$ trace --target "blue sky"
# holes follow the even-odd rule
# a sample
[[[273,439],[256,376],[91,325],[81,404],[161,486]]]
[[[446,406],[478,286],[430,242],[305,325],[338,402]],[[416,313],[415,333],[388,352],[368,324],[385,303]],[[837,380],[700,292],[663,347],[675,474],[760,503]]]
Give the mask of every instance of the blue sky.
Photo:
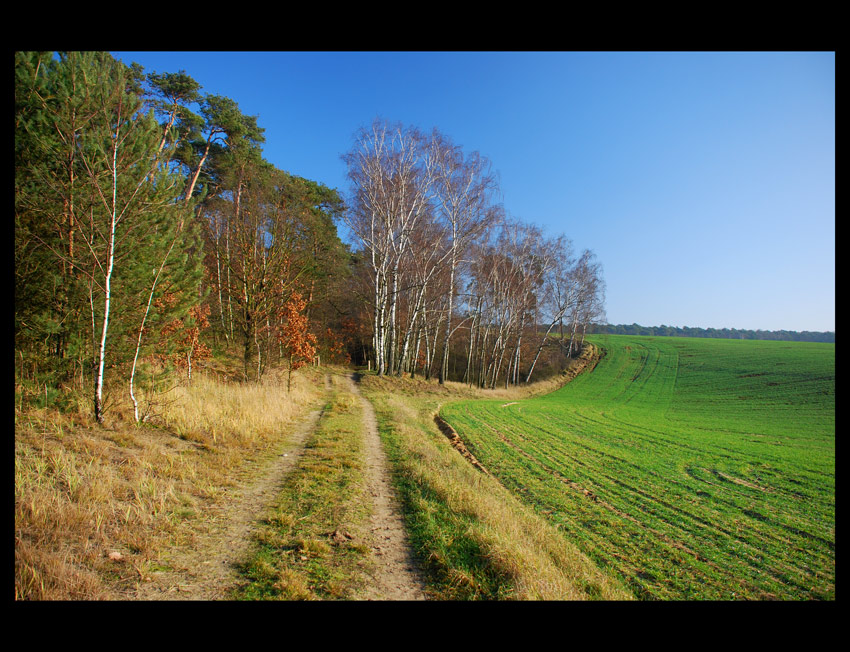
[[[266,130],[265,158],[280,168],[348,192],[341,155],[351,147],[354,131],[379,117],[429,130],[435,126],[467,150],[487,155],[500,175],[504,207],[511,215],[540,226],[551,235],[565,233],[578,249],[591,248],[602,264],[607,285],[607,315],[610,323],[823,331],[835,329],[835,55],[830,52],[611,52],[328,52],[112,52],[118,58],[157,72],[187,71],[207,92],[231,97]]]

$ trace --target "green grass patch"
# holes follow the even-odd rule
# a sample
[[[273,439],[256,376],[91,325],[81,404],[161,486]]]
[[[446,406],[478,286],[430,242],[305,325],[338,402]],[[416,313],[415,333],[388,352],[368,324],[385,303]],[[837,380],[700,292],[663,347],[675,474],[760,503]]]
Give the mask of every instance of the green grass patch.
[[[590,339],[605,355],[597,366],[551,394],[506,405],[504,401],[461,401],[446,405],[441,412],[473,453],[511,492],[549,521],[600,567],[614,572],[637,597],[645,599],[835,599],[835,344],[601,335]]]
[[[367,375],[363,379],[364,391],[375,406],[380,432],[402,506],[409,539],[426,572],[427,589],[430,597],[442,600],[525,600],[630,599],[630,594],[560,535],[555,528],[525,506],[496,482],[473,467],[452,448],[448,440],[438,429],[433,419],[441,401],[463,394],[480,395],[482,391],[440,387],[433,383],[413,382],[408,379],[383,379]]]
[[[286,477],[281,491],[255,536],[255,551],[241,569],[247,583],[233,593],[233,599],[258,600],[319,600],[352,599],[364,584],[364,574],[371,562],[367,525],[371,502],[364,494],[364,449],[361,410],[357,397],[338,388],[327,404],[316,430],[311,436],[296,466]]]

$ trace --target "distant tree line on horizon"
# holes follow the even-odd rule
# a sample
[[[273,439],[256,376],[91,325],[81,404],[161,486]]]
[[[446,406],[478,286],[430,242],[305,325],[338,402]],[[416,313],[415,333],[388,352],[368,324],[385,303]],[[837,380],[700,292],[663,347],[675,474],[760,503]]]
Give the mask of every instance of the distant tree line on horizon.
[[[715,328],[661,326],[642,326],[635,323],[629,325],[593,324],[588,328],[588,333],[654,336],[669,336],[734,339],[821,342],[835,343],[835,332],[818,332],[804,331],[800,332],[784,330],[773,331],[726,328],[719,329]]]

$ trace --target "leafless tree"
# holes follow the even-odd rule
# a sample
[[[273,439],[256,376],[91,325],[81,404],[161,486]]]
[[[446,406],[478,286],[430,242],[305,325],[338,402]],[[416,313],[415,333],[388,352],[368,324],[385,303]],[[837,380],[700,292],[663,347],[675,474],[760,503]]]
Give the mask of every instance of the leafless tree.
[[[489,161],[477,152],[464,156],[462,149],[445,136],[434,129],[430,144],[433,163],[435,186],[435,203],[438,209],[438,214],[445,226],[449,244],[449,253],[447,261],[449,272],[445,328],[442,340],[442,361],[439,377],[440,383],[444,383],[447,378],[450,341],[453,334],[453,312],[458,268],[472,239],[481,233],[494,218],[496,213],[492,198],[498,189],[498,182]]]
[[[553,328],[573,306],[577,294],[572,275],[572,243],[562,235],[545,244],[541,259],[543,279],[542,297],[540,303],[541,313],[545,313],[549,322],[549,326],[541,339],[526,378],[526,383],[530,382],[535,366]]]
[[[356,137],[354,148],[342,158],[348,164],[348,175],[354,189],[353,205],[345,220],[348,227],[368,253],[374,282],[374,347],[377,373],[381,376],[394,368],[397,332],[396,325],[401,267],[410,247],[412,233],[428,210],[433,174],[425,139],[419,130],[376,120],[369,129],[361,129]]]
[[[427,139],[417,130],[377,121],[357,134],[354,146],[344,157],[353,191],[345,221],[369,264],[374,358],[377,374],[416,373],[420,366],[426,377],[438,372],[441,384],[450,376],[449,361],[465,361],[464,381],[492,388],[499,382],[518,384],[523,376],[528,383],[550,331],[567,316],[573,321],[573,335],[590,313],[592,290],[582,290],[596,274],[588,259],[581,268],[573,266],[570,242],[563,236],[549,240],[536,227],[503,216],[501,206],[494,202],[499,185],[488,161],[476,153],[467,155],[436,129]],[[538,345],[536,330],[543,313],[550,326]],[[462,338],[463,353],[453,349],[453,336],[462,328],[469,338]]]

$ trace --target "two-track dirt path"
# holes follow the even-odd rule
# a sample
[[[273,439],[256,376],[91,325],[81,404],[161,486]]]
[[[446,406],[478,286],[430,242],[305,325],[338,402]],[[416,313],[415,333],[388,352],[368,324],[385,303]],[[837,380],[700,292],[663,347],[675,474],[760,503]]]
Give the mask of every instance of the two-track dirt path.
[[[196,533],[191,547],[170,550],[165,560],[173,570],[153,573],[143,579],[139,586],[135,600],[216,600],[227,599],[227,592],[241,582],[235,566],[246,557],[254,528],[267,506],[273,501],[283,478],[296,464],[310,435],[319,421],[322,410],[317,408],[301,420],[289,439],[286,448],[275,457],[246,484],[233,490],[233,497],[211,508],[211,518],[205,521],[204,529]],[[326,377],[326,387],[330,387],[330,379]]]
[[[367,491],[374,501],[371,519],[372,549],[374,560],[372,579],[361,596],[364,600],[425,600],[426,596],[421,572],[411,552],[398,503],[392,486],[387,463],[378,431],[377,420],[371,403],[361,394],[354,375],[349,377],[349,390],[359,398],[363,412],[363,428],[366,446],[366,469]]]
[[[243,581],[236,567],[248,554],[254,529],[266,508],[274,499],[284,477],[297,464],[306,443],[319,421],[322,410],[316,409],[302,419],[289,439],[286,448],[247,482],[231,491],[232,497],[211,508],[211,517],[203,521],[203,529],[194,533],[192,545],[167,551],[163,560],[172,570],[151,573],[145,576],[132,597],[138,600],[227,600],[229,591]],[[353,376],[348,376],[349,390],[359,398],[363,409],[363,431],[365,439],[367,491],[365,497],[373,500],[370,530],[374,563],[369,583],[358,599],[365,600],[426,600],[421,574],[411,554],[401,516],[392,487],[372,405],[360,392]],[[331,384],[329,375],[326,379],[326,388],[330,390]]]

